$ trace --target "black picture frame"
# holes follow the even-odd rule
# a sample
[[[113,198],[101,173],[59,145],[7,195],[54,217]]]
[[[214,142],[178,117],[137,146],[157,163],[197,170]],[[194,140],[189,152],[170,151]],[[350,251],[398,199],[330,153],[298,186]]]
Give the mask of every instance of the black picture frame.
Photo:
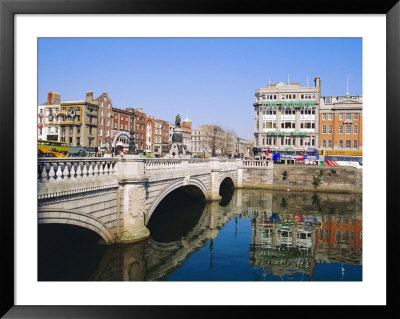
[[[387,277],[381,279],[387,282],[387,306],[284,306],[284,315],[324,315],[350,317],[366,315],[392,317],[399,316],[395,289],[400,281],[394,272],[398,238],[394,237],[395,223],[394,215],[397,211],[395,196],[395,181],[398,176],[399,166],[395,162],[398,158],[399,115],[400,103],[399,71],[400,41],[400,3],[396,0],[387,1],[361,0],[345,1],[339,0],[311,1],[259,1],[225,2],[221,1],[137,0],[132,1],[124,0],[54,0],[50,1],[36,0],[0,0],[1,39],[0,108],[1,149],[3,153],[1,157],[1,172],[2,180],[6,186],[2,188],[1,240],[2,246],[1,275],[1,303],[0,314],[6,318],[143,318],[186,317],[195,318],[213,315],[222,317],[234,314],[238,316],[247,316],[258,310],[266,315],[282,313],[282,307],[269,306],[267,313],[262,306],[82,306],[30,306],[15,305],[14,270],[14,175],[16,170],[14,152],[15,144],[14,135],[15,131],[14,122],[14,19],[16,14],[144,14],[327,14],[385,14],[387,23],[386,43],[387,47],[387,95],[386,170],[387,181],[386,208],[387,223],[386,227],[387,239]]]

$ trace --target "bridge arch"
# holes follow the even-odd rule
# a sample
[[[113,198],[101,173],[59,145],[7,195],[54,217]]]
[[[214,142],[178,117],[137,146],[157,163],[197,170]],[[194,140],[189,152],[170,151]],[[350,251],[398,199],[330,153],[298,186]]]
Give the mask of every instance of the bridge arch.
[[[103,238],[106,243],[110,244],[114,243],[114,237],[110,230],[99,220],[89,215],[83,213],[65,210],[59,209],[41,209],[38,213],[38,224],[66,224],[79,226],[93,231]]]
[[[221,175],[220,179],[220,183],[219,188],[223,182],[224,184],[224,180],[228,178],[232,183],[233,185],[237,184],[235,183],[235,179],[234,176],[230,173],[223,173],[225,174]]]
[[[169,185],[162,190],[155,199],[150,206],[147,213],[146,214],[145,221],[145,225],[147,225],[154,211],[162,200],[169,194],[176,189],[186,186],[194,186],[198,188],[203,194],[206,199],[208,194],[206,186],[199,180],[197,179],[191,179],[186,183],[184,183],[185,178],[182,178],[177,181]]]

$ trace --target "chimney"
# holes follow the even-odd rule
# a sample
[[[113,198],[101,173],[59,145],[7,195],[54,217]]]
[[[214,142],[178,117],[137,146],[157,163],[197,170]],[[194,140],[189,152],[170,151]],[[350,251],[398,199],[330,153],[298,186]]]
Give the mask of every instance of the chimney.
[[[54,92],[50,91],[48,94],[47,101],[47,105],[58,104],[60,104],[60,94],[58,92]]]
[[[316,87],[320,88],[321,86],[321,81],[319,76],[317,76],[314,81],[315,83],[315,87]]]
[[[85,101],[88,102],[92,102],[93,100],[93,91],[90,90],[86,92],[86,96]]]
[[[142,112],[142,108],[136,108],[135,111],[140,112]]]
[[[133,113],[134,111],[133,107],[127,107],[126,110],[128,112]]]

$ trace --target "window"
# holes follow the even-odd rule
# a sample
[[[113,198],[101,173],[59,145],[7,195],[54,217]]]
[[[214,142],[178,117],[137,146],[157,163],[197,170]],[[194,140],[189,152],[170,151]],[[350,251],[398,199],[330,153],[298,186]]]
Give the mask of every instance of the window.
[[[339,147],[342,148],[343,148],[343,140],[339,140]]]
[[[99,132],[99,136],[102,136],[103,134],[103,129],[100,129]]]
[[[343,113],[339,113],[339,120],[343,120]]]
[[[328,147],[331,148],[332,148],[332,140],[328,140]]]
[[[322,128],[322,133],[325,134],[326,134],[326,125],[323,125]]]
[[[328,120],[332,120],[332,113],[329,113],[328,116]]]
[[[332,134],[332,125],[329,125],[328,128],[328,133],[331,134]]]
[[[326,148],[326,140],[323,140],[322,143],[322,147]]]
[[[354,120],[358,120],[358,113],[354,113],[353,116]]]
[[[348,231],[346,230],[344,230],[342,236],[343,240],[347,240],[348,238]]]
[[[77,127],[77,134],[80,134],[80,127]]]
[[[356,140],[353,141],[353,146],[354,148],[358,148],[358,141]]]
[[[354,134],[358,134],[358,125],[354,125],[353,128],[353,132]]]
[[[339,125],[339,134],[343,134],[343,125]]]
[[[69,144],[72,144],[72,137],[69,137]]]
[[[331,104],[331,97],[326,97],[325,100],[326,105],[327,104]]]
[[[108,118],[107,121],[106,125],[109,126],[110,126],[110,120]]]
[[[351,120],[351,113],[346,113],[346,120]]]
[[[346,148],[351,148],[351,140],[346,140]]]
[[[323,114],[322,115],[322,119],[325,120],[327,119],[327,114],[325,113]]]
[[[73,128],[71,126],[69,129],[69,134],[72,134],[73,132]]]
[[[295,128],[295,120],[282,120],[281,124],[281,128],[286,129]]]
[[[338,240],[340,239],[340,232],[338,229],[335,233],[335,239]]]
[[[346,134],[351,134],[351,125],[346,125]]]
[[[80,137],[78,137],[77,136],[76,141],[77,146],[80,146]]]
[[[122,131],[123,127],[123,124],[120,124],[120,128]]]
[[[100,118],[100,122],[99,120],[100,123],[98,124],[103,125],[103,118]]]
[[[263,124],[263,128],[276,128],[276,121],[274,120],[266,120],[268,121],[264,121]]]

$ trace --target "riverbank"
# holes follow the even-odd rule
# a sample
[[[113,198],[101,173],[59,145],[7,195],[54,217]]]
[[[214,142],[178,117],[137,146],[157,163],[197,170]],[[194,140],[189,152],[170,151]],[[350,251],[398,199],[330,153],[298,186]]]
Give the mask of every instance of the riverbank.
[[[311,166],[283,165],[275,165],[271,168],[253,168],[244,168],[243,173],[242,188],[269,189],[299,191],[310,191],[344,193],[362,193],[362,169],[350,167]]]

